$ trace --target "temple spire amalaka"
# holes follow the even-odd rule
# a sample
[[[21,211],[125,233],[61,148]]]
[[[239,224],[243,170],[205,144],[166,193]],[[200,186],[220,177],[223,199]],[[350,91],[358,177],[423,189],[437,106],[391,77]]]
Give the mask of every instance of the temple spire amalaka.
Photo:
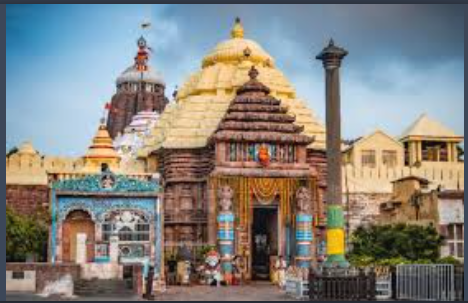
[[[235,21],[235,24],[231,32],[231,37],[234,38],[244,38],[244,29],[242,25],[241,20],[238,16]]]

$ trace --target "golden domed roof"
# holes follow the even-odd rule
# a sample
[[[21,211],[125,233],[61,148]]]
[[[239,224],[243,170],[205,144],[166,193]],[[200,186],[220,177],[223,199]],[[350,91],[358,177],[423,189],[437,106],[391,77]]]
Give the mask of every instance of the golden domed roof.
[[[213,134],[227,110],[231,101],[235,96],[236,90],[249,80],[248,74],[251,67],[255,66],[259,73],[258,79],[271,90],[270,95],[281,100],[283,105],[289,109],[289,113],[296,117],[296,124],[304,127],[304,134],[315,138],[315,142],[310,147],[321,149],[325,149],[325,128],[306,105],[304,101],[297,98],[295,90],[282,72],[275,67],[274,60],[259,44],[254,41],[244,38],[244,30],[239,20],[237,20],[231,33],[231,38],[218,44],[203,60],[201,70],[191,75],[178,91],[175,104],[169,107],[163,112],[150,137],[146,141],[144,150],[140,154],[145,155],[162,147],[167,148],[200,148],[206,146],[209,137]]]
[[[233,63],[235,64],[246,59],[244,58],[249,56],[249,60],[255,64],[259,64],[263,65],[267,64],[273,66],[274,62],[273,58],[257,43],[255,41],[244,38],[244,30],[239,18],[237,19],[235,25],[231,33],[231,39],[226,40],[218,44],[203,60],[202,66],[207,67],[219,63]]]

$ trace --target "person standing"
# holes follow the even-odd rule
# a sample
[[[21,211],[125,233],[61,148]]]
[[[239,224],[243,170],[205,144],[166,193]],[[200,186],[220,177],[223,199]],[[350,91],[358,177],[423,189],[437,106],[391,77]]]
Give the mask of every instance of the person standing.
[[[169,260],[167,264],[168,272],[168,276],[167,274],[168,280],[168,285],[176,285],[177,283],[177,261],[173,255]]]
[[[279,256],[277,261],[275,267],[277,274],[277,279],[278,285],[282,290],[285,286],[286,284],[286,274],[287,264],[283,257],[284,256]]]

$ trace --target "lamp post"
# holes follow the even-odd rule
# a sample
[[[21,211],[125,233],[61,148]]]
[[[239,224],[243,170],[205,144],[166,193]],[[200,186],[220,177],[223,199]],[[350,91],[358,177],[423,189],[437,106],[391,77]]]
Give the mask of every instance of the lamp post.
[[[342,168],[341,139],[340,78],[339,73],[342,60],[349,53],[344,49],[336,46],[331,39],[329,43],[315,59],[322,61],[325,70],[326,82],[326,98],[327,156],[327,165],[328,169],[327,178],[327,193],[326,197],[327,205],[327,259],[324,266],[331,268],[345,268],[350,266],[345,257],[345,228],[344,215],[342,201]]]

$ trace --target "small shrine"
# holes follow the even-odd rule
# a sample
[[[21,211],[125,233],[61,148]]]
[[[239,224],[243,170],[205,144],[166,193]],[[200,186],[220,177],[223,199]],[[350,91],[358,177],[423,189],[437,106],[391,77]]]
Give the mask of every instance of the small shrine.
[[[247,279],[271,279],[278,256],[300,267],[309,268],[313,253],[312,247],[313,233],[312,211],[315,207],[317,190],[317,173],[307,164],[306,149],[315,139],[303,134],[303,127],[294,124],[295,119],[282,104],[280,100],[270,96],[270,89],[258,80],[259,71],[253,65],[249,73],[250,80],[237,90],[237,95],[231,103],[224,117],[209,142],[215,149],[214,169],[209,176],[210,200],[217,209],[209,219],[209,242],[218,242],[224,278],[229,281],[232,257],[237,256],[243,259]],[[213,228],[217,226],[217,233]]]
[[[154,265],[156,277],[163,277],[164,272],[163,259],[163,213],[158,180],[149,175],[131,176],[121,173],[119,169],[120,157],[113,147],[113,143],[105,125],[101,124],[92,144],[83,159],[84,165],[81,173],[69,174],[49,175],[50,180],[51,200],[50,206],[52,222],[50,232],[49,258],[52,263],[73,263],[80,264],[85,272],[95,278],[118,278],[121,274],[121,268],[127,264],[141,264],[148,268]]]

